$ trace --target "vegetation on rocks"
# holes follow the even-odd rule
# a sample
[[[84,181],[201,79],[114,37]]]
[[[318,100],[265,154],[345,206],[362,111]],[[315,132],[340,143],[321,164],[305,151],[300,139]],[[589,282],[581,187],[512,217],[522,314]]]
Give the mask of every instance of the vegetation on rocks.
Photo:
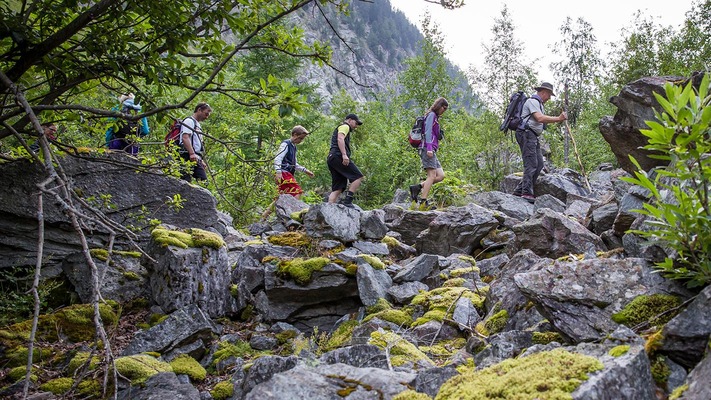
[[[227,381],[218,382],[210,392],[211,395],[214,400],[225,400],[232,396],[234,391],[234,386],[229,380]]]
[[[630,347],[629,345],[618,345],[620,346],[616,346],[609,350],[608,354],[613,357],[619,357],[625,354],[629,351]]]
[[[186,354],[182,354],[169,362],[169,364],[175,374],[184,374],[190,377],[191,381],[201,381],[205,380],[207,373],[204,367],[193,358]]]
[[[190,228],[183,231],[170,230],[160,226],[152,230],[151,234],[155,241],[165,247],[171,245],[185,249],[193,247],[198,248],[203,246],[215,249],[225,246],[225,242],[220,235],[197,228]]]
[[[533,398],[544,398],[548,400],[556,400],[571,399],[570,394],[584,381],[588,379],[590,374],[603,368],[602,363],[595,358],[573,353],[558,349],[553,351],[537,353],[522,358],[506,360],[500,363],[482,370],[463,374],[455,377],[446,382],[441,388],[435,400],[469,399],[474,400],[487,400],[493,398],[524,399]]]
[[[493,334],[497,333],[503,330],[505,326],[508,321],[509,316],[507,310],[503,309],[490,316],[483,321],[479,322],[475,327],[475,330],[479,333],[485,336],[489,336]]]
[[[268,242],[274,245],[285,246],[297,247],[308,246],[311,244],[311,238],[303,232],[284,232],[282,233],[276,234],[268,237]]]
[[[150,377],[161,372],[171,372],[173,371],[170,364],[159,360],[149,355],[143,354],[136,354],[134,355],[120,357],[115,360],[115,365],[118,373],[130,380],[132,385],[137,385],[145,382]]]
[[[659,326],[664,324],[678,314],[679,310],[671,312],[681,304],[682,300],[678,297],[673,295],[661,294],[654,294],[652,295],[641,295],[636,297],[620,311],[612,315],[612,319],[616,322],[630,327],[634,327],[643,323],[647,323],[651,326]]]
[[[396,333],[382,330],[378,330],[371,333],[368,343],[377,346],[390,354],[391,362],[393,366],[401,366],[409,363],[416,364],[422,360],[428,364],[433,364],[430,358],[416,346]]]
[[[330,259],[323,257],[317,257],[309,259],[297,258],[290,260],[282,260],[277,263],[277,270],[278,274],[289,279],[293,279],[297,284],[305,285],[311,282],[312,274],[316,271],[322,270],[326,265],[330,263]]]

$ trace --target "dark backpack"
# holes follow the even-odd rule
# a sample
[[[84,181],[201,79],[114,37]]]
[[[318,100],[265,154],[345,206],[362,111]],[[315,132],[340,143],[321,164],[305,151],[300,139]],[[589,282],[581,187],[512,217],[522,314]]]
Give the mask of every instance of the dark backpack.
[[[528,99],[528,96],[522,91],[517,91],[511,95],[503,120],[499,128],[500,131],[505,132],[508,130],[514,131],[520,128],[523,121],[526,117],[521,116],[523,106]]]
[[[419,148],[422,142],[424,133],[424,128],[425,116],[418,116],[415,121],[411,130],[409,133],[408,139],[411,146],[415,148]]]
[[[129,136],[133,135],[137,137],[141,136],[139,131],[140,127],[138,121],[123,121],[118,123],[119,127],[114,133],[114,137],[118,139],[123,139]]]

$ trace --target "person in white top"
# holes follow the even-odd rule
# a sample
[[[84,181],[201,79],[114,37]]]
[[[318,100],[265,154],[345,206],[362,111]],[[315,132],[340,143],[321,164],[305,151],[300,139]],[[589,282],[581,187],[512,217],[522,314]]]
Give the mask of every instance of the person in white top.
[[[183,172],[181,178],[189,182],[194,178],[198,180],[207,180],[206,170],[207,166],[203,158],[203,133],[200,123],[208,118],[212,111],[211,107],[206,103],[199,103],[195,108],[193,115],[183,120],[182,122],[180,138],[180,144],[184,150],[180,152],[181,156],[184,160],[194,162],[195,164],[191,171],[187,170]]]
[[[279,194],[289,194],[299,199],[303,193],[303,190],[295,179],[294,175],[296,171],[305,172],[310,178],[315,175],[305,167],[298,164],[296,155],[297,151],[296,145],[300,144],[306,137],[309,133],[302,125],[297,125],[292,128],[290,139],[285,140],[281,143],[274,161],[274,165],[276,172],[276,181],[278,186]]]

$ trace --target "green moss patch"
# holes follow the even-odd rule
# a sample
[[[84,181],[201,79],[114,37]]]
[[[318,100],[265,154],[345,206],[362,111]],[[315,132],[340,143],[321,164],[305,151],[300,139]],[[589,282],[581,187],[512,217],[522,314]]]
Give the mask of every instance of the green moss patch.
[[[308,246],[311,244],[311,240],[309,236],[302,232],[286,232],[273,235],[268,238],[269,243],[275,245],[282,246],[299,247]]]
[[[402,243],[395,238],[391,236],[386,236],[381,239],[382,243],[386,244],[389,249],[392,249],[400,246],[401,244]]]
[[[385,268],[385,263],[377,257],[372,255],[364,254],[360,254],[357,256],[361,258],[364,260],[372,267],[377,270],[384,270]]]
[[[323,346],[323,351],[326,352],[334,350],[345,346],[350,344],[352,337],[353,332],[355,328],[359,325],[357,320],[349,320],[340,324],[333,332]]]
[[[402,366],[409,362],[416,363],[419,361],[423,361],[429,364],[433,364],[429,357],[416,346],[395,333],[387,331],[376,331],[371,333],[370,338],[368,343],[377,346],[382,349],[390,348],[391,359],[393,366]]]
[[[471,400],[510,399],[540,399],[553,400],[572,399],[571,393],[583,382],[588,379],[588,374],[603,369],[603,364],[596,358],[573,353],[560,349],[554,351],[537,353],[527,357],[506,360],[496,365],[480,370],[453,377],[442,386],[436,398],[438,400],[466,399]]]
[[[77,304],[62,309],[52,314],[39,315],[36,337],[38,341],[54,342],[60,339],[59,333],[73,343],[92,340],[95,334],[93,318],[94,308],[89,304]],[[0,331],[0,343],[9,348],[14,348],[28,342],[33,321],[27,320],[10,326]],[[105,327],[113,326],[117,323],[119,306],[115,301],[99,304],[99,312],[103,323]]]
[[[398,394],[391,399],[394,400],[433,400],[430,396],[426,394],[417,392],[413,390],[408,390]]]
[[[630,347],[629,345],[619,345],[609,350],[608,354],[613,357],[619,357],[625,354],[629,351]]]
[[[372,314],[368,315],[363,321],[364,322],[370,321],[371,319],[376,318],[393,323],[401,327],[409,327],[413,324],[413,320],[411,316],[407,313],[402,310],[392,309],[388,309]]]
[[[292,279],[299,284],[304,285],[308,284],[311,281],[313,272],[322,270],[331,261],[324,257],[317,257],[315,258],[307,259],[297,258],[290,260],[282,260],[277,265],[277,273],[283,277]]]
[[[234,389],[233,384],[229,381],[224,381],[216,384],[214,388],[210,392],[210,393],[214,400],[225,400],[233,395]]]
[[[89,352],[79,352],[69,361],[69,370],[70,374],[74,374],[75,371],[85,364],[86,364],[89,358],[90,354]],[[90,371],[95,369],[99,365],[100,359],[98,356],[93,356],[91,360],[88,364],[88,368]]]
[[[123,376],[130,380],[132,385],[135,385],[143,383],[150,377],[161,372],[172,372],[171,366],[167,363],[145,354],[137,354],[139,355],[134,355],[117,358],[115,361],[115,365],[118,372]]]
[[[480,322],[475,326],[475,330],[479,333],[485,336],[489,336],[493,334],[497,333],[503,330],[505,326],[508,321],[508,313],[505,309],[499,311],[491,316],[485,320]]]
[[[662,355],[658,355],[651,360],[651,370],[652,376],[655,382],[663,387],[667,384],[669,376],[671,375],[671,370],[666,362],[666,358]]]
[[[679,311],[673,312],[669,312],[659,318],[658,315],[677,307],[682,304],[682,300],[677,296],[662,294],[655,294],[653,295],[641,295],[636,297],[619,312],[612,315],[613,321],[631,327],[647,322],[653,326],[663,325],[677,315]]]
[[[74,383],[74,379],[65,377],[50,380],[39,386],[41,390],[50,392],[56,395],[62,395],[68,392],[72,387]],[[98,381],[92,380],[86,380],[79,383],[76,390],[79,394],[92,397],[99,396],[101,387]]]
[[[436,309],[446,310],[451,308],[453,311],[453,304],[460,296],[471,300],[473,305],[482,312],[485,300],[485,295],[488,290],[488,286],[480,290],[481,295],[463,287],[442,287],[434,289],[430,291],[421,293],[414,297],[410,304],[413,305],[420,305],[429,310]]]
[[[263,354],[253,349],[248,342],[243,341],[229,342],[225,342],[218,343],[218,347],[213,356],[213,365],[217,365],[218,363],[231,357],[240,358],[252,358],[258,355]]]
[[[182,248],[190,248],[209,247],[214,249],[218,249],[226,245],[222,237],[218,234],[196,228],[191,228],[183,231],[169,230],[163,227],[159,226],[151,232],[153,239],[164,247],[171,245]]]
[[[372,314],[377,313],[383,311],[392,309],[392,305],[384,298],[379,298],[374,305],[368,306],[366,308],[366,313],[368,314]]]
[[[540,344],[545,345],[553,342],[564,343],[564,338],[557,332],[550,331],[546,332],[532,332],[532,342],[535,344]]]
[[[187,375],[192,381],[204,381],[208,373],[203,366],[187,354],[181,354],[169,363],[174,373]]]

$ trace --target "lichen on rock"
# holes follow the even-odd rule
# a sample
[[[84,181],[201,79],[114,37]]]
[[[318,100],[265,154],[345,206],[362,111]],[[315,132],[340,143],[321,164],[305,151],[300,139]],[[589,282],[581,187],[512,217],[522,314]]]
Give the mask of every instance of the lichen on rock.
[[[154,240],[165,247],[171,245],[186,249],[192,247],[209,247],[214,249],[218,249],[226,245],[223,239],[219,234],[196,228],[190,228],[184,231],[170,230],[161,226],[157,226],[151,233]]]
[[[206,369],[201,365],[197,361],[187,354],[181,354],[169,363],[174,373],[187,375],[192,381],[201,381],[205,380],[207,373]]]
[[[281,260],[277,265],[277,272],[280,276],[292,279],[299,284],[304,285],[308,284],[311,281],[313,272],[322,270],[331,261],[324,257],[317,257],[315,258],[307,259],[297,258],[290,260]]]
[[[115,361],[116,370],[124,377],[130,380],[132,385],[135,385],[143,383],[150,377],[161,372],[171,372],[173,371],[170,365],[151,356],[144,354],[137,354],[118,358]]]
[[[468,372],[454,377],[443,384],[435,400],[469,399],[474,400],[483,400],[495,398],[506,399],[528,399],[539,398],[549,400],[572,399],[571,393],[583,382],[588,379],[588,374],[603,369],[603,364],[594,357],[573,353],[560,349],[547,352],[536,353],[526,357],[506,360],[498,364],[478,371]]]

